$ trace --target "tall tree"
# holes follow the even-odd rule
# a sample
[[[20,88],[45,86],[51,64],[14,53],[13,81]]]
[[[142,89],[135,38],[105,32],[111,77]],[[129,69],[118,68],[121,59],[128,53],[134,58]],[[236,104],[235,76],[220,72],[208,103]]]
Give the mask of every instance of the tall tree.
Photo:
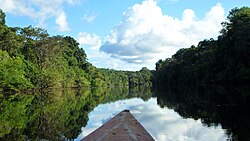
[[[5,18],[6,16],[4,12],[0,9],[0,25],[5,25]]]

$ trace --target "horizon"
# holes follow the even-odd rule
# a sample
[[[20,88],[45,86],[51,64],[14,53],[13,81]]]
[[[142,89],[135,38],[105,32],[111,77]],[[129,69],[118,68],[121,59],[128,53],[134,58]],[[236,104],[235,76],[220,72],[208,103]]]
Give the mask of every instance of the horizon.
[[[13,27],[25,27],[30,25],[34,27],[41,27],[47,30],[50,35],[57,35],[70,36],[74,38],[80,43],[79,47],[83,48],[87,55],[88,61],[98,68],[102,68],[119,70],[132,71],[140,70],[143,66],[151,70],[155,69],[155,63],[160,59],[164,60],[170,57],[181,48],[188,48],[192,45],[197,45],[199,41],[212,38],[216,39],[219,33],[222,28],[221,24],[226,18],[230,10],[236,7],[248,6],[246,1],[221,0],[217,0],[197,2],[194,0],[189,1],[179,0],[135,0],[123,1],[107,0],[102,4],[95,0],[74,0],[40,1],[24,0],[20,1],[10,0],[1,0],[0,8],[6,13],[6,25]]]

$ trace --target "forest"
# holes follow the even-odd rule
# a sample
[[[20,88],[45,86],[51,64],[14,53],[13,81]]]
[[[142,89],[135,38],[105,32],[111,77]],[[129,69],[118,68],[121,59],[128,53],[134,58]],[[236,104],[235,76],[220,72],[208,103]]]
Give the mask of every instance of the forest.
[[[148,86],[155,85],[176,84],[180,83],[191,84],[231,83],[250,83],[250,77],[250,8],[246,7],[232,9],[227,17],[226,21],[222,23],[222,28],[217,39],[206,39],[199,42],[197,46],[192,45],[190,48],[184,48],[179,50],[170,58],[156,62],[156,66],[155,70],[150,70],[145,67],[138,71],[120,71],[109,69],[97,68],[88,62],[86,53],[76,40],[69,36],[50,36],[45,29],[30,26],[26,27],[7,27],[5,20],[5,13],[0,9],[0,91],[44,90],[50,88],[76,88],[85,87],[134,86],[139,86],[143,85]]]
[[[79,45],[79,43],[73,38],[69,36],[50,36],[45,29],[30,26],[21,28],[22,27],[7,27],[5,20],[5,13],[0,9],[0,91],[14,91],[37,90],[45,90],[49,88],[69,88],[90,87],[125,86],[138,86],[145,85],[150,86],[152,74],[147,68],[143,68],[139,71],[134,72],[128,71],[120,71],[105,69],[101,69],[97,68],[88,62],[86,53]]]
[[[200,84],[231,83],[250,83],[250,16],[250,8],[246,7],[236,8],[232,9],[227,17],[227,21],[222,23],[223,28],[221,29],[220,34],[217,39],[206,39],[199,42],[197,46],[192,46],[189,48],[184,48],[179,50],[170,58],[163,60],[159,60],[156,64],[156,71],[154,74],[154,85],[175,84],[185,83],[186,84]]]
[[[222,28],[217,39],[206,39],[188,48],[184,48],[179,50],[170,58],[156,62],[155,70],[150,70],[145,67],[137,71],[121,71],[96,67],[90,63],[84,50],[74,38],[60,35],[52,36],[44,29],[30,26],[26,27],[10,27],[6,25],[6,15],[0,8],[0,140],[39,140],[43,139],[52,140],[71,140],[76,139],[81,132],[82,127],[86,126],[89,119],[88,115],[97,105],[107,103],[114,102],[123,99],[140,98],[147,102],[153,95],[157,100],[157,104],[162,108],[166,107],[172,109],[186,119],[191,118],[198,120],[200,119],[204,125],[209,126],[220,125],[233,140],[249,140],[250,122],[250,86],[242,84],[250,84],[250,8],[246,7],[232,9],[227,17],[226,21],[222,23]],[[154,88],[142,86],[156,86]],[[207,84],[217,84],[215,85],[205,85]]]

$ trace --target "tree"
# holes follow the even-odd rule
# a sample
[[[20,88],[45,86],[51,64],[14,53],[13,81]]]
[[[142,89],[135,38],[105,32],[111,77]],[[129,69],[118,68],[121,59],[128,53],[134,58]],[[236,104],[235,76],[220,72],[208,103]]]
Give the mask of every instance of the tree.
[[[236,8],[231,10],[228,16],[228,21],[223,23],[223,29],[221,30],[221,34],[218,38],[218,40],[210,39],[206,39],[200,42],[197,47],[193,46],[189,48],[184,48],[177,51],[171,58],[164,61],[160,60],[156,63],[156,71],[154,77],[155,84],[174,83],[189,83],[193,84],[202,83],[236,83],[240,82],[245,83],[245,82],[250,83],[250,50],[249,46],[250,42],[250,8],[246,7]]]
[[[5,25],[5,18],[6,16],[4,12],[0,9],[0,26],[3,25]]]
[[[8,53],[0,50],[0,88],[3,88],[3,90],[16,90],[17,88],[22,90],[23,89],[28,89],[32,87],[34,87],[33,86],[30,81],[26,78],[26,74],[24,70],[25,68],[25,66],[21,58],[17,57],[10,57]]]

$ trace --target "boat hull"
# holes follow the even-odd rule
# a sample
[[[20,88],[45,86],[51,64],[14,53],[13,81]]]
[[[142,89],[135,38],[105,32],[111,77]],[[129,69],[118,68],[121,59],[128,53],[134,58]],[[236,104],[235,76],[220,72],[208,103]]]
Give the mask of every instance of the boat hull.
[[[83,139],[80,141],[154,141],[154,139],[152,137],[145,129],[135,118],[130,112],[129,110],[124,110],[118,114],[106,123],[94,131]]]

